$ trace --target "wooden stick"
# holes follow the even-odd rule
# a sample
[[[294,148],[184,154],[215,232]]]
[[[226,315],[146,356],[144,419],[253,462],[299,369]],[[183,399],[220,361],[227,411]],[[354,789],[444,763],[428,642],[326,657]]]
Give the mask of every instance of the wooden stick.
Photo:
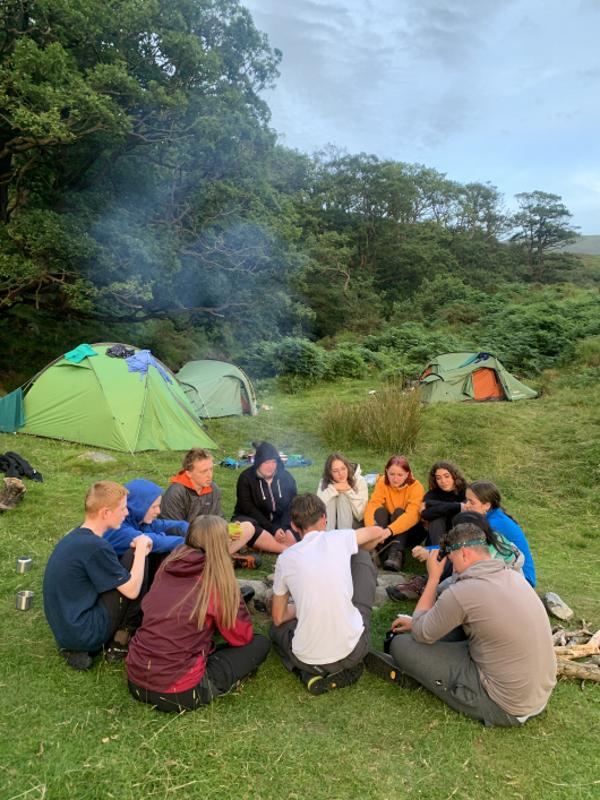
[[[557,675],[583,680],[587,680],[596,682],[600,682],[600,667],[589,664],[579,664],[558,656],[557,661]]]
[[[589,643],[563,646],[555,646],[554,649],[556,656],[561,656],[567,659],[582,658],[587,656],[600,654],[600,649],[596,643]]]

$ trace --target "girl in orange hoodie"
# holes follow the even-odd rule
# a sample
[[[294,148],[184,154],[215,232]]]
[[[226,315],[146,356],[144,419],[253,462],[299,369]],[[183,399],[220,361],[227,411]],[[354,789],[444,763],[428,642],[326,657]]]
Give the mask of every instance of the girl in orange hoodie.
[[[394,455],[388,460],[383,474],[377,480],[373,493],[366,506],[364,518],[365,525],[379,525],[390,530],[393,535],[384,542],[382,550],[384,555],[383,568],[390,571],[401,571],[403,563],[404,553],[407,547],[412,547],[422,542],[426,533],[420,522],[420,511],[424,495],[424,489],[421,483],[413,477],[408,461],[403,455]]]

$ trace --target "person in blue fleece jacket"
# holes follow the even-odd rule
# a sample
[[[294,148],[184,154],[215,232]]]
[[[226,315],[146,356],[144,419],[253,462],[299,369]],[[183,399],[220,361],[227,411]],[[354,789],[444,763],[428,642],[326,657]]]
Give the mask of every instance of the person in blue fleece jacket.
[[[159,519],[162,490],[160,486],[146,479],[136,479],[124,484],[128,491],[127,502],[128,514],[121,526],[117,529],[110,529],[105,533],[104,538],[113,548],[119,557],[126,552],[135,538],[141,534],[147,535],[152,541],[152,553],[169,553],[176,547],[184,543],[189,524],[185,521]]]

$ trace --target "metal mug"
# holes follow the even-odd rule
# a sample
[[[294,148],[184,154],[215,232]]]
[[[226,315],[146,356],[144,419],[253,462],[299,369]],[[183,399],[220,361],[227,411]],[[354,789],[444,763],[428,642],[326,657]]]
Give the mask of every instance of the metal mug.
[[[24,611],[30,609],[33,603],[34,596],[34,592],[29,590],[24,590],[16,592],[16,609]]]
[[[28,572],[32,567],[33,562],[31,557],[19,557],[16,562],[16,572],[20,574]]]

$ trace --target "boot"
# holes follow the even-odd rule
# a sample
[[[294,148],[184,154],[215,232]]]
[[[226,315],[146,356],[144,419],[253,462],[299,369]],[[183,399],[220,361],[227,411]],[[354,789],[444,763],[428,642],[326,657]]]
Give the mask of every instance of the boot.
[[[394,543],[389,547],[387,556],[383,564],[383,570],[392,571],[398,572],[402,570],[404,553],[402,548],[397,544]]]

